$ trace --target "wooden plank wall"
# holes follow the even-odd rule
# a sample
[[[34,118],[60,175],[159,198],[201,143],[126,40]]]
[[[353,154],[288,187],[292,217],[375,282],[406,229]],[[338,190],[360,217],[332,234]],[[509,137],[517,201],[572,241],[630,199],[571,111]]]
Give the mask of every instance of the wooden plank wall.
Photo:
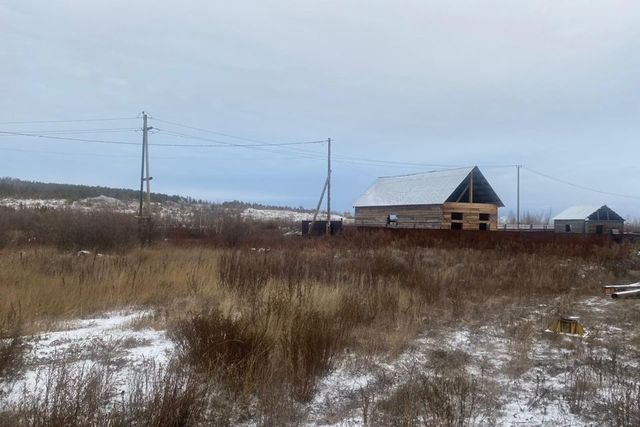
[[[624,221],[610,220],[554,220],[554,229],[556,233],[567,233],[565,230],[565,224],[571,224],[571,234],[583,234],[581,233],[595,234],[597,225],[603,225],[603,234],[610,234],[612,230],[616,229],[622,232],[624,228]]]
[[[580,234],[585,232],[585,220],[554,220],[554,231],[557,233],[568,233],[565,231],[565,227],[567,224],[571,224],[571,229],[570,233],[575,234],[580,233]]]
[[[597,225],[603,225],[603,234],[610,234],[612,230],[616,229],[622,232],[624,228],[624,221],[608,220],[588,220],[586,223],[586,232],[595,234]]]
[[[355,222],[356,226],[384,227],[388,226],[386,220],[388,215],[396,215],[398,219],[397,224],[390,225],[391,227],[408,228],[451,229],[452,219],[451,213],[457,212],[463,214],[462,226],[464,230],[480,230],[480,222],[487,222],[489,230],[497,230],[497,206],[491,204],[469,203],[446,203],[442,205],[412,205],[377,207],[355,207]],[[480,221],[480,214],[489,214],[489,221]]]
[[[445,203],[443,206],[443,212],[442,229],[451,229],[452,223],[457,221],[452,220],[452,213],[463,213],[462,226],[464,230],[479,230],[481,221],[479,220],[480,214],[489,214],[489,218],[488,225],[490,230],[497,230],[497,225],[498,219],[497,212],[498,208],[497,205],[476,203]]]
[[[426,228],[437,229],[441,228],[442,218],[442,205],[402,205],[398,206],[362,207],[355,207],[355,224],[358,226],[368,226],[387,227],[387,216],[392,215],[396,215],[398,219],[397,224],[390,226],[400,228]]]

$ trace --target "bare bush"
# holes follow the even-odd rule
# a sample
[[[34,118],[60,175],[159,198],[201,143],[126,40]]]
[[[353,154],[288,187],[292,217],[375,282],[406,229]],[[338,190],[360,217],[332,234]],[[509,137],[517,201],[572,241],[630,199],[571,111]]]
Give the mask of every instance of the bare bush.
[[[22,368],[23,363],[24,341],[21,334],[22,330],[21,325],[22,324],[20,312],[12,304],[1,323],[0,321],[0,385],[8,383],[18,375]],[[2,398],[2,392],[0,388],[0,398]]]
[[[234,414],[227,398],[222,398],[217,389],[190,370],[175,364],[166,369],[150,365],[138,371],[129,381],[126,392],[120,388],[112,369],[103,365],[82,366],[66,361],[61,361],[41,374],[33,389],[25,389],[19,402],[0,414],[0,426],[113,426],[135,425],[142,426],[229,425]]]
[[[422,374],[415,377],[398,388],[391,397],[379,403],[373,414],[374,424],[389,425],[426,425],[449,426],[465,426],[474,425],[476,419],[481,416],[481,391],[477,382],[473,377],[462,374],[458,374],[451,377],[426,375]],[[482,409],[487,410],[486,406]]]

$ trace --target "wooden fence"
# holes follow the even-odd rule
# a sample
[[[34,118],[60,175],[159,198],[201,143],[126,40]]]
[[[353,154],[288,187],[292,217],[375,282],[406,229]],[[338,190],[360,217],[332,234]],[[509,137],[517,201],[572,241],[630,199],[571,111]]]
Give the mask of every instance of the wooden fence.
[[[532,224],[498,224],[498,231],[547,231],[554,232],[554,225]]]

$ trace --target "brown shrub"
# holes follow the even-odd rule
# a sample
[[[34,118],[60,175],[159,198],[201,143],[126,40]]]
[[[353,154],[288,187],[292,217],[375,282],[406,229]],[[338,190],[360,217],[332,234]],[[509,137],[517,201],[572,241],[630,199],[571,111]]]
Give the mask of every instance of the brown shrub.
[[[461,426],[474,425],[475,420],[480,416],[482,410],[486,410],[486,406],[480,406],[482,392],[476,380],[472,377],[462,374],[449,376],[418,375],[399,387],[391,397],[380,402],[374,410],[373,418],[374,424],[389,425],[416,425]]]

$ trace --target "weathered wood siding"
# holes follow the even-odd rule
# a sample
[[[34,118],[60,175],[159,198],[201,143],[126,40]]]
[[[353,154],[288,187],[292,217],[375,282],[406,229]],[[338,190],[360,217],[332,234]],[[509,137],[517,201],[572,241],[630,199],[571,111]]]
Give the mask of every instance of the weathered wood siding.
[[[585,226],[586,220],[554,220],[554,230],[556,233],[581,233],[579,234],[585,233]],[[568,232],[566,231],[566,225],[570,225],[572,229]]]
[[[485,224],[486,230],[497,230],[497,206],[491,204],[469,203],[446,203],[442,205],[415,205],[372,207],[355,207],[355,222],[357,226],[387,227],[387,216],[394,214],[397,218],[397,223],[388,225],[392,227],[409,228],[452,229],[452,223],[460,223],[463,230],[481,230],[481,224]],[[452,213],[462,213],[462,220],[452,220]],[[480,220],[480,214],[488,215],[488,219]]]
[[[399,206],[355,207],[355,222],[357,226],[368,226],[387,227],[387,216],[392,215],[397,215],[397,223],[391,225],[391,227],[406,228],[430,228],[437,229],[441,228],[442,218],[442,205],[403,205]]]
[[[452,229],[452,223],[462,223],[462,229],[467,230],[480,230],[480,223],[486,223],[489,230],[497,230],[497,226],[498,218],[497,213],[498,209],[497,205],[492,204],[472,203],[452,203],[448,202],[443,205],[443,212],[442,229]],[[452,219],[452,213],[462,213],[462,220],[456,220]],[[487,221],[480,221],[480,215],[483,214],[490,216]]]
[[[571,225],[571,231],[568,233],[580,233],[597,234],[597,225],[602,225],[602,234],[611,234],[611,231],[615,229],[622,232],[624,228],[624,221],[612,220],[554,220],[554,229],[556,233],[567,233],[566,228],[567,224]]]
[[[612,220],[588,220],[586,223],[586,233],[596,234],[598,225],[602,225],[603,229],[602,234],[611,234],[612,230],[616,229],[622,232],[624,227],[624,221]]]

